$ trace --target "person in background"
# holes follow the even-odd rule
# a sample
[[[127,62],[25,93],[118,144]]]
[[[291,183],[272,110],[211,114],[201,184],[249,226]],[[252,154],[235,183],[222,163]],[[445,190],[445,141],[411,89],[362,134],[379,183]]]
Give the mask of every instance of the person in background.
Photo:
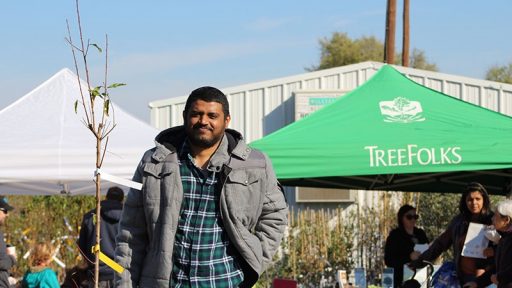
[[[9,272],[12,267],[17,264],[17,256],[13,249],[8,249],[4,240],[4,236],[3,231],[0,231],[0,288],[6,288],[10,287],[9,277],[10,273]],[[14,208],[8,204],[7,200],[4,196],[0,196],[0,226],[4,226],[6,219],[9,215],[9,211],[12,211]]]
[[[105,200],[101,201],[100,249],[102,253],[114,260],[115,248],[115,238],[119,229],[119,223],[122,213],[124,194],[123,190],[117,186],[113,186],[108,189]],[[86,260],[89,264],[88,269],[90,277],[90,284],[92,288],[94,284],[94,266],[95,256],[92,252],[92,248],[96,243],[96,221],[95,217],[96,209],[92,209],[83,216],[78,242],[79,249]],[[115,271],[104,263],[100,261],[99,276],[99,280],[98,287],[105,288],[114,287],[114,277]]]
[[[407,204],[399,208],[397,215],[397,219],[398,227],[391,231],[386,240],[385,247],[385,264],[394,269],[394,287],[401,287],[403,280],[403,265],[418,258],[420,254],[420,252],[413,250],[416,244],[428,244],[428,239],[424,230],[416,227],[416,224],[419,216],[416,212],[416,208]]]
[[[90,283],[90,279],[89,262],[82,258],[82,260],[76,265],[69,269],[66,269],[64,282],[62,283],[61,288],[89,288]]]
[[[261,152],[247,146],[239,132],[227,128],[231,119],[227,97],[218,89],[211,87],[202,87],[193,91],[188,98],[183,113],[184,125],[163,130],[156,138],[156,147],[145,153],[133,177],[134,181],[144,184],[141,191],[133,189],[129,191],[124,207],[116,247],[116,262],[127,269],[116,280],[116,287],[252,287],[269,264],[278,248],[287,224],[287,204],[268,157]]]
[[[49,266],[52,260],[54,254],[54,250],[50,244],[44,242],[40,242],[32,249],[29,258],[29,263],[30,267],[28,271],[24,274],[22,281],[22,288],[38,288],[42,287],[47,288],[60,288],[58,280],[57,275]]]
[[[476,282],[467,283],[464,287],[472,288],[481,287],[486,287],[492,283],[494,283],[499,288],[512,288],[512,199],[508,199],[498,203],[496,207],[494,216],[493,217],[493,224],[495,228],[501,236],[496,249],[495,258],[495,265],[492,270],[487,271],[482,275],[478,277]]]
[[[422,260],[433,261],[451,246],[453,250],[454,259],[458,280],[461,286],[469,282],[475,281],[477,277],[485,273],[486,269],[490,269],[491,258],[483,259],[467,257],[461,255],[469,225],[470,222],[488,225],[492,224],[492,218],[493,214],[490,208],[490,198],[484,186],[476,182],[471,182],[466,187],[459,201],[459,214],[453,218],[445,231],[438,237],[434,241],[426,251],[421,254],[417,260],[411,262],[411,266],[416,267],[421,266]],[[483,253],[492,256],[490,252],[493,248],[489,248]]]

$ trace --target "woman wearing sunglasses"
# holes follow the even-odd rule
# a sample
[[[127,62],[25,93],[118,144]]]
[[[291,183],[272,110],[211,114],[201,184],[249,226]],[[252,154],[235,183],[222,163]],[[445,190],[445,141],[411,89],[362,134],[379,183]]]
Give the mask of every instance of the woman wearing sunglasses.
[[[420,254],[418,251],[414,251],[414,246],[417,244],[424,244],[428,243],[428,240],[424,230],[416,227],[416,223],[419,217],[414,207],[406,204],[399,209],[397,215],[398,227],[391,231],[386,240],[385,247],[385,264],[389,267],[394,268],[394,287],[400,287],[403,281],[403,265],[418,258]]]
[[[461,255],[469,225],[470,222],[488,225],[492,224],[493,213],[490,209],[490,201],[489,196],[484,186],[477,182],[473,182],[468,184],[466,188],[461,196],[459,204],[459,214],[452,219],[448,227],[430,246],[427,250],[420,255],[419,259],[410,264],[413,266],[419,266],[422,260],[433,261],[452,246],[457,276],[458,280],[461,286],[469,282],[475,281],[477,277],[483,274],[490,268],[492,261],[490,258],[485,259],[466,257]],[[484,255],[491,257],[494,251],[490,248],[484,251]]]

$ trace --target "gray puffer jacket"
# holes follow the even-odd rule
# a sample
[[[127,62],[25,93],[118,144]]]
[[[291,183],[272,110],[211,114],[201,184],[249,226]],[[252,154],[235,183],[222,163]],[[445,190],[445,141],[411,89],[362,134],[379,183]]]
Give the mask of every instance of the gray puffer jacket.
[[[168,287],[173,265],[172,258],[174,242],[183,195],[183,190],[179,170],[177,153],[186,137],[183,125],[165,130],[156,137],[156,147],[145,152],[132,180],[143,183],[142,191],[130,189],[124,205],[116,247],[116,262],[126,269],[121,275],[116,274],[116,287]],[[220,211],[224,226],[234,246],[245,261],[242,265],[244,269],[245,285],[250,286],[255,283],[272,259],[279,246],[287,221],[287,205],[281,188],[277,181],[270,162],[266,155],[247,146],[238,132],[227,129],[219,148],[210,161],[207,169],[220,172],[220,180],[223,184],[220,199]]]

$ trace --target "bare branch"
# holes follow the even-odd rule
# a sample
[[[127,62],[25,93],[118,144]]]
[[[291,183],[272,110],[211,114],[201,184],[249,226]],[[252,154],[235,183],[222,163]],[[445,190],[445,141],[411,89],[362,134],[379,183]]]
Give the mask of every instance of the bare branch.
[[[87,124],[90,124],[89,113],[88,109],[86,108],[84,94],[82,88],[80,77],[79,69],[78,67],[78,63],[74,49],[72,48],[73,59],[74,59],[75,70],[77,77],[80,94],[82,99],[82,103],[84,110]],[[66,19],[67,26],[69,38],[68,42],[73,46],[71,47],[75,46],[72,43],[72,39],[69,25],[69,21]]]
[[[106,122],[103,127],[102,132],[102,139],[106,137],[107,136],[106,134],[108,130],[109,130],[113,123],[109,121],[106,121]]]
[[[104,138],[107,137],[107,139],[109,135],[117,125],[118,124],[113,124],[112,128],[111,128],[104,134]]]
[[[70,39],[66,37],[64,38],[69,45],[74,49],[80,52],[82,52],[80,48],[76,46],[72,43],[71,39]],[[68,34],[69,32],[69,23],[68,25]],[[68,20],[65,21],[68,22]]]
[[[87,58],[87,51],[85,47],[82,29],[81,22],[79,7],[79,0],[75,0],[76,4],[76,7],[77,19],[79,31],[82,54],[82,57],[84,62],[84,66],[88,92],[89,93],[91,118],[92,118],[90,122],[94,128],[96,124],[94,113],[94,99],[90,96],[91,84],[88,67]]]
[[[108,36],[105,34],[105,69],[103,89],[103,93],[100,92],[101,86],[93,87],[88,64],[88,53],[91,46],[96,47],[101,54],[102,50],[96,43],[91,43],[89,39],[85,42],[82,27],[79,6],[79,0],[75,0],[76,4],[76,10],[81,48],[74,45],[72,41],[70,29],[68,24],[68,29],[69,39],[66,39],[71,47],[75,64],[82,101],[82,105],[86,114],[87,120],[81,119],[82,123],[92,132],[96,139],[96,168],[101,168],[106,155],[109,139],[109,135],[116,126],[115,122],[110,122],[110,110],[112,110],[110,100],[108,93],[109,88],[107,83],[108,75]],[[83,69],[89,98],[89,102],[85,103],[85,92],[80,82],[79,69],[75,49],[81,53]],[[101,215],[101,174],[97,174],[95,178],[96,186],[96,215]],[[95,251],[96,258],[94,262],[94,287],[98,288],[99,278],[99,251]],[[95,229],[96,231],[96,242],[99,243],[101,239],[100,232],[101,218],[98,216]],[[95,105],[96,97],[103,99],[101,118],[97,113]],[[75,101],[75,113],[77,108],[77,101]]]
[[[107,136],[105,140],[105,144],[103,148],[103,151],[100,162],[99,163],[99,167],[101,167],[103,163],[106,151],[107,151],[108,141],[109,141],[109,137]]]
[[[104,81],[104,91],[105,97],[103,100],[105,101],[109,99],[108,92],[107,84],[108,68],[108,36],[106,33],[105,38],[105,62]],[[106,112],[103,110],[101,123],[104,123],[105,121],[105,116]],[[105,106],[103,106],[103,108],[104,109]]]
[[[85,48],[86,46],[84,56],[87,56],[89,51],[90,45],[90,39],[87,40],[87,46],[86,44]]]

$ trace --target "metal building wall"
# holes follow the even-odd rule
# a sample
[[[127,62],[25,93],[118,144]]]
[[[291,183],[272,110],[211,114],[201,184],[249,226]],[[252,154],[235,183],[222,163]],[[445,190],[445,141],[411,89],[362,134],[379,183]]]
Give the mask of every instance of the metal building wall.
[[[384,64],[376,62],[365,62],[356,64],[328,69],[282,78],[221,89],[228,97],[232,118],[230,127],[242,133],[247,142],[258,139],[294,121],[294,105],[293,92],[306,90],[311,91],[333,90],[350,91],[364,83]],[[512,115],[512,85],[416,69],[394,66],[401,72],[413,80],[432,89],[439,91],[465,101],[508,115]],[[151,124],[159,129],[163,129],[182,124],[182,113],[187,96],[184,96],[151,102]]]
[[[265,81],[221,89],[228,97],[232,118],[230,127],[241,132],[248,143],[264,136],[294,121],[295,117],[295,105],[292,92],[305,91],[340,91],[340,95],[361,85],[385,64],[376,62],[361,63]],[[508,115],[512,115],[512,85],[416,69],[395,66],[395,68],[411,79],[423,85],[465,101]],[[151,124],[159,129],[163,129],[182,124],[182,114],[187,96],[184,96],[151,102]],[[286,193],[290,206],[297,208],[312,208],[319,207],[324,208],[349,207],[351,202],[323,203],[297,203],[296,198],[297,190],[293,187],[286,187]],[[352,190],[353,195],[357,202],[372,206],[376,205],[379,193],[374,191]]]

